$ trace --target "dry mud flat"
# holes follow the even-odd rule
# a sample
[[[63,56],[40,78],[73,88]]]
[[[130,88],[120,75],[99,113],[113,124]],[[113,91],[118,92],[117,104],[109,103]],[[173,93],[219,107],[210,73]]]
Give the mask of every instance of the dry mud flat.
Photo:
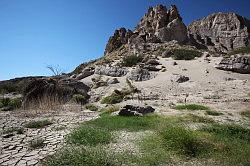
[[[38,165],[39,160],[43,159],[47,156],[55,153],[57,149],[61,148],[64,144],[64,137],[73,129],[79,125],[79,123],[90,120],[97,117],[97,114],[93,112],[86,112],[60,112],[59,114],[47,115],[42,115],[38,118],[34,118],[20,117],[22,113],[12,112],[0,112],[0,126],[3,131],[13,128],[24,128],[23,133],[6,134],[2,134],[0,138],[0,166],[12,166],[16,165],[20,166],[33,165]],[[37,121],[45,119],[49,120],[53,124],[40,128],[26,128],[24,125],[31,121]],[[30,148],[31,141],[43,140],[43,146],[36,148]]]

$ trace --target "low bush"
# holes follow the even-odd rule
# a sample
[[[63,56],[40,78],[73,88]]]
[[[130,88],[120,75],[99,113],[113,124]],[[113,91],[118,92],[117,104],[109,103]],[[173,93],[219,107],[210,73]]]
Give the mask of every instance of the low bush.
[[[241,116],[244,116],[250,118],[250,109],[246,109],[248,110],[245,110],[241,112],[240,113]]]
[[[34,149],[41,148],[45,146],[44,140],[39,138],[37,139],[35,139],[29,142],[29,145],[30,149]]]
[[[223,115],[223,113],[211,110],[206,110],[206,114],[208,115],[217,116]]]
[[[194,50],[182,49],[174,49],[173,52],[172,58],[176,60],[191,60],[195,58],[195,57],[199,57],[203,54],[199,51]]]
[[[0,108],[5,107],[10,107],[12,109],[17,109],[21,107],[22,105],[22,98],[11,98],[13,99],[9,98],[3,98],[1,99],[0,100]]]
[[[98,111],[98,107],[93,104],[87,104],[86,106],[85,104],[85,108],[91,111]]]
[[[52,124],[52,122],[46,119],[45,120],[33,121],[28,122],[25,126],[25,127],[30,128],[43,128],[44,127]]]
[[[104,97],[101,101],[101,104],[114,104],[119,103],[123,101],[124,95],[122,94],[118,94],[113,92],[110,96],[108,96]]]
[[[79,104],[84,105],[82,104],[86,103],[87,99],[86,97],[80,94],[75,94],[75,96],[74,94],[72,98],[73,100],[74,101]]]
[[[242,54],[244,55],[245,54],[250,54],[250,47],[249,46],[247,47],[242,47],[234,50],[228,53],[228,55]]]
[[[178,105],[174,107],[174,109],[181,110],[210,110],[210,108],[206,106],[195,104],[184,104],[182,105]]]
[[[143,58],[142,56],[138,55],[129,55],[131,56],[127,56],[123,58],[121,65],[127,67],[131,67],[141,62],[142,62]]]
[[[23,134],[24,132],[24,128],[18,127],[10,127],[12,128],[8,128],[2,131],[2,134],[11,134],[9,133]]]

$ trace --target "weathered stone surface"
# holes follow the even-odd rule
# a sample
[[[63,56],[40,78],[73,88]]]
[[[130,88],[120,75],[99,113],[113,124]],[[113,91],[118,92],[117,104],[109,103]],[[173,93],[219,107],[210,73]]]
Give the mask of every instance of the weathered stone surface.
[[[234,55],[229,58],[225,58],[215,67],[218,69],[230,71],[236,72],[244,74],[250,74],[250,56],[238,55]]]
[[[147,69],[142,69],[144,68],[137,67],[137,68],[132,70],[129,74],[128,78],[131,80],[136,81],[144,81],[149,80],[155,77],[155,74],[150,73]]]
[[[116,30],[115,31],[114,35],[110,37],[108,42],[106,46],[105,52],[105,56],[108,53],[112,52],[112,51],[117,49],[118,48],[122,46],[122,45],[127,43],[129,38],[133,33],[131,30],[126,30],[125,28],[121,28]]]
[[[104,75],[115,77],[120,77],[124,76],[129,72],[127,68],[115,66],[114,67],[108,66],[98,66],[97,68],[96,66],[95,73],[95,74]]]
[[[190,78],[186,76],[181,75],[178,75],[174,76],[171,80],[171,81],[179,83],[181,83],[189,81]]]
[[[156,110],[150,106],[144,107],[135,106],[131,105],[127,105],[125,106],[120,110],[119,115],[122,116],[142,116],[149,113],[152,113]]]
[[[53,102],[55,99],[63,103],[64,103],[70,100],[74,93],[75,94],[81,94],[87,97],[88,98],[89,97],[87,93],[88,92],[90,88],[86,85],[84,83],[73,80],[59,80],[51,78],[46,78],[44,79],[37,79],[28,84],[24,91],[24,96],[23,105],[27,108],[30,104],[34,105],[35,104],[39,104],[38,100],[39,101],[43,100],[46,96],[48,101],[52,100]]]
[[[110,84],[115,84],[119,83],[118,79],[116,78],[112,78],[108,80],[107,83]]]
[[[212,51],[221,52],[227,52],[237,48],[248,46],[250,42],[250,21],[247,19],[234,13],[216,13],[208,16],[200,20],[192,22],[188,27],[188,34],[190,39],[192,43],[199,47],[207,48]]]

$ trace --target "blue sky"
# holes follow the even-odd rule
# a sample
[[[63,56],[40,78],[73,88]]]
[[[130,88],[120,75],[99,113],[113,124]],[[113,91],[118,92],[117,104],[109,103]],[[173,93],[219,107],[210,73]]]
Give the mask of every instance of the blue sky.
[[[0,0],[0,80],[32,75],[51,75],[50,71],[45,67],[49,65],[57,66],[65,72],[70,72],[77,66],[83,62],[103,56],[104,49],[109,36],[113,34],[114,30],[120,27],[124,27],[133,29],[144,14],[149,6],[153,6],[157,4],[163,4],[168,6],[171,4],[176,4],[179,10],[185,24],[189,24],[193,20],[198,19],[212,13],[221,11],[226,12],[233,11],[250,19],[249,5],[250,7],[250,1],[246,0],[209,0],[205,1],[201,0]]]

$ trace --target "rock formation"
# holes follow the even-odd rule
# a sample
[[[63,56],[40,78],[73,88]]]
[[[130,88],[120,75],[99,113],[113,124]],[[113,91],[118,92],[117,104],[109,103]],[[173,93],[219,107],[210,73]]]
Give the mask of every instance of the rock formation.
[[[207,48],[212,51],[219,52],[223,52],[225,53],[234,49],[242,47],[248,46],[250,42],[250,21],[247,19],[234,13],[217,13],[208,16],[200,20],[192,22],[188,27],[188,34],[192,44],[205,48]]]
[[[142,116],[149,113],[152,113],[156,110],[150,106],[144,107],[135,106],[129,105],[124,106],[120,111],[119,114],[121,116]]]
[[[229,58],[225,58],[215,67],[222,70],[226,70],[240,73],[245,74],[250,74],[250,56],[242,56],[238,55],[234,55]]]
[[[140,49],[140,47],[144,47],[143,43],[158,43],[170,41],[175,40],[180,43],[184,43],[187,39],[187,29],[180,16],[176,6],[172,5],[170,9],[168,9],[162,5],[158,5],[155,7],[150,7],[133,32],[130,30],[126,30],[125,28],[121,28],[115,31],[114,35],[110,37],[105,50],[105,55],[119,48],[123,45],[128,44],[129,49]]]

